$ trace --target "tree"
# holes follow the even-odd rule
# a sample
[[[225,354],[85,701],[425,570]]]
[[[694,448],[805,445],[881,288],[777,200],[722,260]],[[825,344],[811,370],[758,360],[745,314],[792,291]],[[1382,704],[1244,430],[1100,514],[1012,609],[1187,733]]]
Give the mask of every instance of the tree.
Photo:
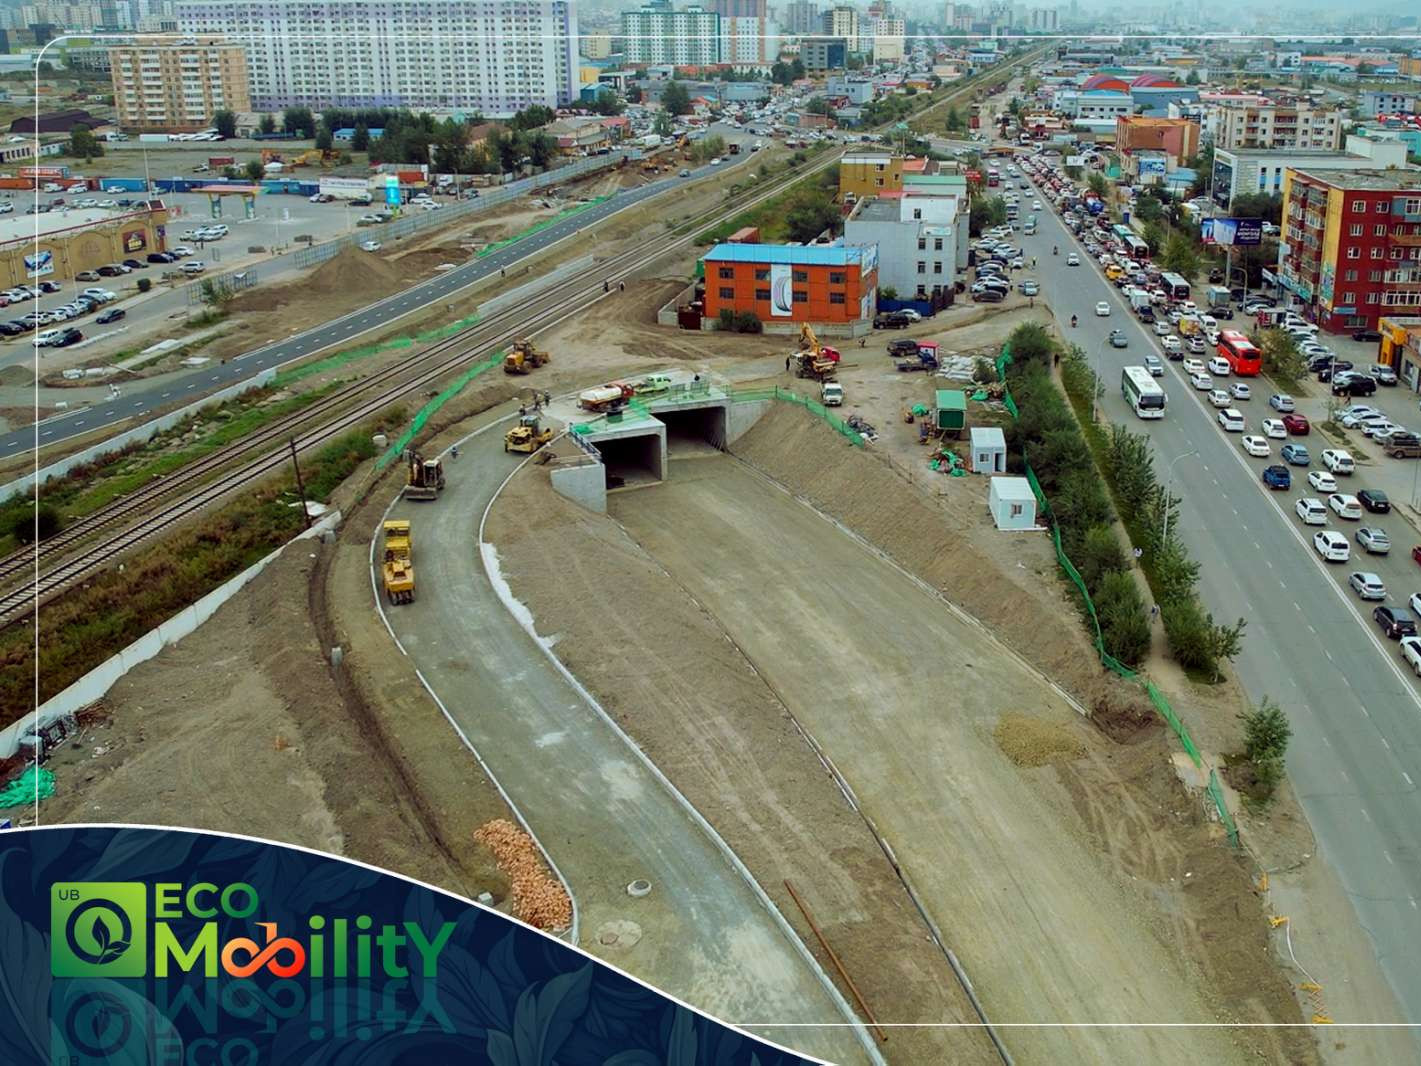
[[[1157,221],[1164,217],[1165,212],[1163,206],[1157,198],[1143,194],[1136,198],[1134,216],[1144,222]]]
[[[1280,194],[1247,193],[1234,196],[1230,205],[1231,214],[1235,217],[1263,219],[1276,225],[1281,222],[1282,198]]]
[[[979,236],[984,230],[1006,223],[1006,205],[1001,196],[984,197],[979,196],[972,198],[969,211],[969,230],[972,237]]]
[[[1174,233],[1168,238],[1160,259],[1160,264],[1165,270],[1177,273],[1187,280],[1192,280],[1199,271],[1200,257],[1194,245],[1182,234]]]
[[[636,84],[632,84],[628,86],[626,93],[626,99],[628,103],[639,104],[643,101],[643,92],[640,86]]]
[[[352,150],[361,152],[368,151],[371,139],[368,127],[362,123],[355,126],[353,132],[351,146]]]
[[[669,137],[672,135],[674,126],[672,116],[663,110],[658,112],[655,116],[652,127],[653,133],[662,137]]]
[[[1255,763],[1270,759],[1283,759],[1291,736],[1291,728],[1285,714],[1277,704],[1266,695],[1257,708],[1238,715],[1244,726],[1246,756]]]
[[[217,311],[224,309],[235,298],[235,292],[226,285],[220,284],[212,278],[202,280],[199,290],[199,297],[204,304]]]
[[[807,113],[827,116],[831,115],[833,110],[828,100],[823,97],[814,97],[808,104],[805,109]]]
[[[315,138],[317,125],[314,115],[310,108],[304,107],[288,107],[283,112],[282,124],[284,132],[300,137],[309,138]]]
[[[70,155],[83,158],[87,161],[104,155],[103,148],[91,130],[83,126],[77,126],[71,131],[68,149]]]
[[[276,122],[274,116],[270,114],[264,114],[259,121],[259,132],[262,134],[271,134],[275,132],[276,126]]]
[[[965,123],[958,109],[954,105],[948,109],[948,113],[946,119],[946,128],[947,132],[952,133],[959,132],[965,129]]]
[[[36,539],[43,541],[62,530],[63,522],[59,513],[52,505],[43,504],[32,510],[28,510],[16,514],[8,531],[18,544],[27,545],[34,543]]]
[[[692,110],[689,94],[685,86],[678,81],[672,80],[667,85],[662,94],[661,100],[662,108],[673,116],[680,116],[688,113]]]
[[[248,180],[252,182],[259,182],[264,176],[265,172],[263,164],[258,160],[254,159],[248,161],[244,167],[244,173]]]
[[[1049,366],[1056,349],[1055,343],[1042,325],[1038,323],[1028,322],[1016,327],[1008,337],[1013,361],[1019,363],[1035,362],[1043,366]]]
[[[551,122],[556,118],[555,110],[543,105],[532,105],[516,113],[510,121],[511,129],[522,131],[529,131],[541,128]]]
[[[622,114],[625,110],[625,104],[616,92],[608,88],[602,88],[597,93],[593,103],[593,110],[601,116],[613,116]]]
[[[1197,70],[1191,70],[1185,80],[1185,84],[1191,86],[1199,85],[1201,82],[1201,78]]]
[[[790,85],[794,78],[792,69],[790,65],[782,61],[778,61],[771,67],[771,79],[774,84],[785,86]]]
[[[237,130],[237,122],[235,113],[229,110],[218,110],[212,117],[213,126],[218,134],[224,138],[235,138]]]
[[[333,135],[331,130],[322,125],[318,130],[315,137],[315,148],[321,151],[330,151],[333,147]]]
[[[1292,386],[1301,381],[1307,374],[1307,363],[1292,336],[1279,329],[1267,329],[1260,334],[1258,344],[1262,357],[1263,371],[1281,384]]]
[[[825,191],[815,190],[800,195],[786,213],[786,229],[791,240],[806,243],[813,240],[826,230],[836,231],[841,219],[839,212]]]
[[[557,141],[547,133],[536,132],[527,135],[525,146],[527,156],[535,167],[545,168],[556,154],[557,148]]]
[[[1109,191],[1109,186],[1104,174],[1097,170],[1093,170],[1087,177],[1087,187],[1098,196],[1102,199],[1107,198]]]

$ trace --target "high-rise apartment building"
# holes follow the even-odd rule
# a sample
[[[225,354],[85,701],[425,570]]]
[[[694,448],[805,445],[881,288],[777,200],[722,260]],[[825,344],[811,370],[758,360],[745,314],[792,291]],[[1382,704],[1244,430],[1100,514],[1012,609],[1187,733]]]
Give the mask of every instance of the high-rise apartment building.
[[[387,106],[431,110],[477,110],[491,117],[505,117],[533,104],[554,107],[570,104],[580,90],[576,17],[572,0],[414,0],[404,4],[381,0],[181,0],[177,11],[183,33],[223,35],[242,40],[247,54],[253,108],[270,112],[288,106]]]
[[[844,39],[848,53],[858,53],[862,51],[860,36],[860,18],[856,8],[840,5],[824,11],[821,18],[821,27],[825,36]]]
[[[611,35],[607,33],[589,33],[580,40],[580,51],[583,56],[590,59],[606,59],[611,56],[613,49],[613,44]]]
[[[871,39],[872,57],[874,61],[900,61],[904,58],[905,26],[905,19],[893,17],[881,17],[873,20],[871,27]]]
[[[1216,146],[1230,150],[1247,150],[1251,149],[1336,151],[1340,147],[1343,130],[1343,120],[1340,112],[1334,109],[1316,109],[1308,105],[1284,106],[1269,104],[1223,105],[1214,124],[1214,138]]]
[[[821,26],[821,7],[812,0],[792,0],[783,10],[784,30],[789,34],[797,36],[807,35],[817,32]]]
[[[251,110],[246,54],[240,44],[213,38],[139,40],[109,48],[109,61],[118,122],[121,129],[139,131],[196,131],[208,126],[217,111],[247,112]]]
[[[722,62],[721,15],[695,4],[676,11],[668,0],[654,0],[638,10],[622,12],[622,34],[625,40],[625,59],[630,63],[693,65],[714,65]]]

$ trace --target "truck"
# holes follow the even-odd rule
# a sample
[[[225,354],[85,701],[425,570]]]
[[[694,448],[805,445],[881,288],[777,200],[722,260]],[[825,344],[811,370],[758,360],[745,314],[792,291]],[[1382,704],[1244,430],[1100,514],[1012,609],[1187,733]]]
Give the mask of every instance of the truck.
[[[654,134],[646,134],[640,138],[635,142],[642,147],[651,148],[661,147],[663,139],[660,135]]]
[[[382,567],[382,578],[388,601],[393,605],[410,604],[415,600],[415,580],[412,559],[411,527],[409,520],[386,520],[383,524],[384,545]]]
[[[1231,295],[1227,287],[1219,285],[1209,285],[1205,290],[1206,303],[1208,307],[1226,306],[1230,303]]]
[[[1137,286],[1133,286],[1124,290],[1133,310],[1137,312],[1144,308],[1149,308],[1151,304],[1151,298],[1148,291]]]
[[[844,390],[842,384],[831,381],[821,384],[821,403],[825,406],[842,406],[844,399]]]
[[[626,383],[614,382],[582,391],[578,399],[578,406],[582,409],[598,413],[617,410],[624,406],[635,394],[634,388]]]
[[[741,145],[737,142],[731,142],[728,147],[728,151],[730,155],[738,155],[741,151]]]

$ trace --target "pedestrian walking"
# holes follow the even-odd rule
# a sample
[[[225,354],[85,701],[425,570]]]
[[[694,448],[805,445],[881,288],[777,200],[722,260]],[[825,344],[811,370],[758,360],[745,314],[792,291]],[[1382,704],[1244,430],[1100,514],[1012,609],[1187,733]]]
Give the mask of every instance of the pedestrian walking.
[[[625,282],[621,282],[619,285],[619,291],[625,292]]]
[[[1158,618],[1160,611],[1159,605],[1156,603],[1151,606],[1151,622]]]
[[[1134,559],[1138,560],[1142,557],[1143,553],[1142,549],[1138,547],[1135,547],[1132,552]]]
[[[791,358],[790,356],[785,356],[785,372],[788,373],[790,368]]]
[[[861,337],[859,340],[859,346],[861,349],[866,347],[866,337]]]

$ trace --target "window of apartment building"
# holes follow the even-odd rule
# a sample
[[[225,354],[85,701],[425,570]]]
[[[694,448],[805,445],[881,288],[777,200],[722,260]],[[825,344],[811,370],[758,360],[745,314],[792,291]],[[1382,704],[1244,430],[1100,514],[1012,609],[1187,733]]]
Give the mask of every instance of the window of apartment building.
[[[771,297],[771,292],[769,288],[761,289],[755,289],[755,299],[758,301],[769,301]]]
[[[1354,200],[1351,204],[1351,210],[1355,213],[1365,213],[1366,209],[1366,201],[1362,200]]]
[[[875,180],[875,186],[881,188],[885,186],[885,179],[881,177],[877,177]]]
[[[1374,236],[1378,237],[1382,237],[1386,236],[1386,225],[1384,224],[1378,224],[1374,226]]]
[[[927,294],[925,285],[919,284],[916,290],[916,296],[921,299],[926,297]]]
[[[936,275],[941,275],[943,271],[942,267],[943,265],[941,261],[934,261],[933,266],[933,273]]]
[[[808,299],[808,293],[801,291],[795,291],[793,294],[793,303],[807,303]]]
[[[1360,237],[1363,233],[1363,225],[1359,223],[1353,223],[1349,229],[1349,235],[1353,237]]]
[[[830,293],[829,299],[830,305],[841,305],[845,303],[845,293]]]
[[[913,220],[921,220],[922,216],[922,208],[913,208]]]
[[[1355,304],[1356,296],[1355,292],[1344,292],[1342,296],[1342,304]]]
[[[764,281],[769,280],[770,272],[768,269],[756,269],[754,273],[754,279],[757,281]]]
[[[1384,258],[1384,249],[1377,247],[1373,247],[1370,251],[1370,259],[1377,260]]]
[[[943,248],[943,241],[941,237],[936,237],[934,240],[934,251],[941,251]]]
[[[1398,260],[1402,258],[1402,249],[1398,247],[1390,248],[1390,258]]]
[[[1383,271],[1379,270],[1374,270],[1369,272],[1369,282],[1381,282],[1383,278]]]
[[[830,284],[844,284],[846,280],[846,275],[842,272],[830,272],[829,279]]]
[[[1409,215],[1413,215],[1421,213],[1421,197],[1408,197],[1402,201],[1402,213]]]
[[[808,272],[797,270],[792,272],[792,280],[799,282],[808,282]]]
[[[1358,271],[1355,269],[1350,269],[1344,272],[1344,281],[1356,281],[1358,278]]]
[[[718,277],[723,280],[729,280],[734,278],[734,270],[730,267],[720,267],[718,270]]]
[[[1367,294],[1366,304],[1376,305],[1379,301],[1379,294],[1375,292],[1371,292]]]
[[[735,293],[733,287],[720,287],[719,292],[720,298],[729,300],[734,298]]]
[[[926,261],[917,261],[917,274],[926,274]]]
[[[926,250],[926,237],[918,237],[917,244],[918,250]]]
[[[1355,247],[1351,247],[1347,249],[1347,259],[1360,259],[1360,249]]]
[[[1378,213],[1385,214],[1389,212],[1389,202],[1381,201],[1375,204],[1375,211]]]

